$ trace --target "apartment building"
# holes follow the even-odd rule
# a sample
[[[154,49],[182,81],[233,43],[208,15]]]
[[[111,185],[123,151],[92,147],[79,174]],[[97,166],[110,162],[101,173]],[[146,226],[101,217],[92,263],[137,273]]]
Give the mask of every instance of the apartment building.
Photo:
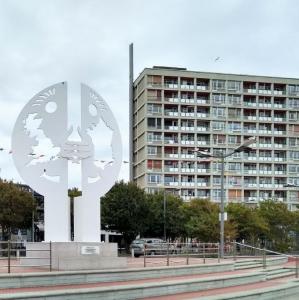
[[[167,192],[180,195],[186,202],[194,198],[208,199],[220,203],[221,165],[216,158],[201,158],[193,151],[197,148],[216,155],[220,152],[227,153],[240,145],[250,137],[256,137],[256,142],[251,145],[251,150],[234,154],[226,159],[225,170],[225,201],[252,204],[271,198],[286,203],[289,209],[294,210],[299,203],[299,187],[287,187],[286,184],[299,185],[299,79],[189,71],[184,68],[156,67],[144,69],[134,82],[133,117],[133,181],[150,193],[163,189]]]

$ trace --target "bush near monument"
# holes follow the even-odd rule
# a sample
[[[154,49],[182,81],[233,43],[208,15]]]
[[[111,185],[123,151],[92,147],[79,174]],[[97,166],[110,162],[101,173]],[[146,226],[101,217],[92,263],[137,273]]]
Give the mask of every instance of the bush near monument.
[[[31,226],[32,218],[32,214],[36,209],[36,202],[31,193],[23,190],[17,185],[10,181],[0,179],[0,223],[2,230],[2,234],[4,239],[10,239],[11,233],[13,229],[22,228],[28,228]]]

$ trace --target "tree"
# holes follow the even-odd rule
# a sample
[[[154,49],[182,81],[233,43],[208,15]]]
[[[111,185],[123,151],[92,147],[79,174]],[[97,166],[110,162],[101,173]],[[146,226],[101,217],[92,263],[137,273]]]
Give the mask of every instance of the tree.
[[[147,237],[159,237],[164,238],[164,193],[158,193],[154,194],[147,194],[146,199],[147,205],[149,210],[149,214],[147,218],[147,226],[143,236]],[[183,234],[184,222],[182,211],[182,206],[183,202],[181,198],[167,193],[165,193],[166,209],[165,213],[166,225],[166,234],[168,239],[173,240],[177,237],[179,237]]]
[[[188,237],[195,238],[199,239],[202,242],[214,242],[219,240],[219,219],[218,221],[219,208],[217,204],[209,201],[209,200],[194,199],[189,203],[184,203],[184,212],[186,220],[185,226]]]
[[[0,180],[0,223],[2,230],[3,235],[6,239],[10,239],[12,229],[17,228],[26,228],[30,227],[32,219],[32,213],[36,208],[36,202],[32,194],[28,192],[23,190],[18,186],[11,181]]]
[[[137,235],[143,235],[146,229],[146,224],[149,211],[147,206],[145,192],[134,183],[125,183],[122,181],[115,184],[109,192],[105,196],[101,198],[101,202],[102,228],[106,228],[110,230],[114,230],[122,233],[127,247],[134,240]]]
[[[229,222],[234,223],[237,231],[236,239],[237,238],[240,240],[245,240],[252,245],[254,245],[258,239],[266,235],[269,230],[268,224],[261,214],[259,214],[257,209],[253,207],[246,206],[245,204],[237,203],[229,203],[227,207],[228,217]]]
[[[268,223],[269,229],[268,233],[265,236],[268,242],[270,247],[274,250],[282,252],[288,251],[293,244],[293,238],[291,235],[292,230],[294,229],[295,219],[295,214],[288,210],[286,204],[272,200],[266,200],[259,204],[258,212],[266,221]]]

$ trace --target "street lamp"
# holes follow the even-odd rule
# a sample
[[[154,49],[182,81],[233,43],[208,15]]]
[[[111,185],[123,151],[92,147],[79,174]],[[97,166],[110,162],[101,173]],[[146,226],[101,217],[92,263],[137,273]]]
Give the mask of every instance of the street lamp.
[[[238,147],[234,149],[230,152],[226,154],[222,152],[218,154],[214,154],[204,151],[200,151],[199,149],[195,149],[195,151],[198,155],[198,157],[212,157],[217,158],[221,160],[221,196],[220,215],[220,257],[223,258],[224,256],[224,172],[225,158],[226,158],[234,154],[234,153],[238,153],[243,152],[247,150],[252,150],[249,146],[256,142],[256,138],[255,137],[251,137]]]

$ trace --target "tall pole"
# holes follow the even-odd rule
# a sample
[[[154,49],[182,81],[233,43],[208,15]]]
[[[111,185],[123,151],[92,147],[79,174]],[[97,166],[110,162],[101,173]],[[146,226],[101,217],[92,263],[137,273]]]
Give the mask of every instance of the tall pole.
[[[167,237],[166,234],[166,195],[165,190],[164,188],[163,199],[163,218],[164,222],[163,226],[164,224],[163,230],[164,228],[164,240],[165,242]]]
[[[129,181],[133,181],[134,177],[133,172],[133,150],[134,152],[133,143],[133,138],[134,126],[133,122],[134,118],[133,119],[134,109],[134,85],[133,80],[134,76],[133,63],[133,44],[132,42],[129,46]]]
[[[221,158],[221,196],[220,215],[220,257],[223,258],[224,256],[224,160],[225,156],[224,153],[222,153]]]

